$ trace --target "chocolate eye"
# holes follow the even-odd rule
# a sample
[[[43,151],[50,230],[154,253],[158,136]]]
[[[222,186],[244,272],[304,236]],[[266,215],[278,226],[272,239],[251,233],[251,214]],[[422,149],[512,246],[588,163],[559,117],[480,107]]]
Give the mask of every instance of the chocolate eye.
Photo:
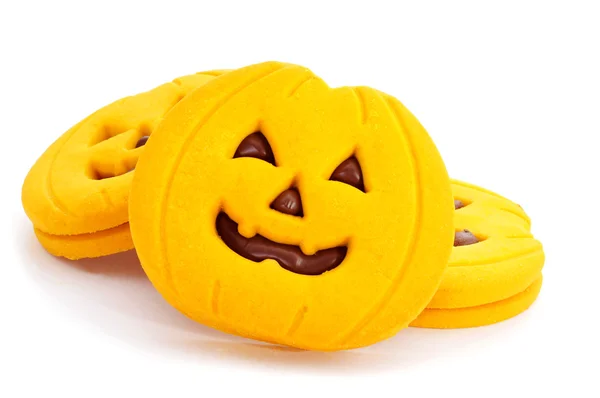
[[[454,245],[454,247],[471,245],[474,244],[479,243],[480,241],[475,235],[468,230],[464,230],[455,232]]]
[[[335,169],[329,180],[342,182],[352,186],[364,192],[365,190],[362,171],[359,163],[355,156],[353,156],[343,162]]]
[[[454,204],[455,210],[461,209],[462,208],[466,206],[464,202],[458,199],[454,199]]]
[[[255,132],[246,137],[239,145],[233,157],[233,158],[248,157],[260,159],[269,163],[275,166],[275,160],[273,152],[265,136],[259,132]]]
[[[149,136],[145,135],[146,136],[142,136],[137,142],[135,148],[138,148],[145,145],[147,142],[149,138]]]

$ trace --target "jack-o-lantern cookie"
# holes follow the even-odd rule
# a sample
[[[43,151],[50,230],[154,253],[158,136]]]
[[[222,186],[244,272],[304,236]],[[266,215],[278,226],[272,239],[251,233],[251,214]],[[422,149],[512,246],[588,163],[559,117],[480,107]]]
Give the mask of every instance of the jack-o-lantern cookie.
[[[451,181],[455,202],[455,240],[450,262],[438,291],[421,315],[410,326],[437,328],[455,328],[481,326],[498,322],[513,317],[526,310],[536,299],[541,287],[542,279],[541,273],[544,263],[544,253],[541,243],[533,237],[530,231],[530,219],[520,206],[509,200],[483,188],[457,181]]]
[[[154,285],[169,302],[192,319],[230,333],[306,349],[337,350],[368,345],[391,336],[416,317],[433,296],[449,259],[454,231],[450,183],[442,160],[426,131],[400,101],[368,87],[330,88],[307,68],[270,61],[233,71],[200,87],[174,107],[149,142],[138,164],[130,198],[130,219],[132,234],[142,265]]]
[[[97,111],[73,127],[52,144],[36,162],[26,177],[22,191],[22,203],[27,214],[34,226],[36,235],[43,246],[52,254],[73,259],[88,257],[96,257],[132,249],[133,245],[128,227],[128,196],[135,166],[145,143],[157,124],[172,107],[192,90],[223,73],[223,71],[212,71],[185,76],[146,92],[119,100]]]

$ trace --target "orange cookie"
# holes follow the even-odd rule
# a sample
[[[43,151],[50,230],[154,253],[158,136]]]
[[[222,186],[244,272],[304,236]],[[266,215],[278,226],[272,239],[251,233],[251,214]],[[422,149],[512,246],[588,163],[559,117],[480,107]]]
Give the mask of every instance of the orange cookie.
[[[505,320],[526,310],[535,300],[541,287],[542,279],[541,272],[544,262],[544,254],[541,243],[534,238],[530,231],[530,219],[520,206],[497,194],[476,186],[457,181],[451,181],[455,202],[455,224],[456,230],[454,246],[450,259],[450,263],[438,291],[423,313],[410,326],[438,328],[452,328],[481,326]]]
[[[337,350],[365,346],[394,335],[422,311],[435,292],[448,262],[454,230],[450,183],[443,162],[429,136],[412,114],[395,98],[367,87],[330,88],[308,69],[294,65],[270,62],[242,68],[209,82],[180,102],[160,125],[140,158],[131,190],[130,215],[132,234],[142,265],[154,285],[169,302],[192,319],[230,333],[306,349]]]
[[[133,245],[128,227],[128,196],[135,166],[146,141],[158,123],[173,106],[191,91],[224,72],[212,71],[181,77],[147,92],[119,100],[97,111],[73,127],[50,146],[34,165],[26,177],[22,191],[22,203],[27,214],[34,226],[36,235],[44,247],[52,254],[72,259],[101,256],[132,249]]]

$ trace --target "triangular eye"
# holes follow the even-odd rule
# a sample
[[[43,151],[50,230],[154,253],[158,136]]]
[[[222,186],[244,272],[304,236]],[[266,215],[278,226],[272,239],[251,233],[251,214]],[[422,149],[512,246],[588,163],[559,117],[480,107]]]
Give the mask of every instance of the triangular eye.
[[[138,148],[145,145],[147,142],[149,138],[149,136],[147,135],[143,136],[137,141],[135,148]]]
[[[352,186],[364,192],[365,190],[362,171],[359,163],[355,156],[353,156],[343,162],[335,169],[329,180],[342,182]]]
[[[275,160],[273,152],[265,136],[259,132],[255,132],[246,137],[239,145],[233,157],[233,158],[250,157],[260,159],[269,163],[275,166]]]

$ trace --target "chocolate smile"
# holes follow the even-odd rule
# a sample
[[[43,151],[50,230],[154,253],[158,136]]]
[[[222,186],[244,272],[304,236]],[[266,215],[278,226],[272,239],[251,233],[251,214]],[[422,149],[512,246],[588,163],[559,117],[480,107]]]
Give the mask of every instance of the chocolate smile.
[[[282,268],[298,274],[307,275],[318,275],[335,268],[341,264],[347,254],[347,247],[343,246],[331,248],[319,251],[312,255],[307,255],[297,246],[274,242],[258,234],[249,239],[239,234],[237,225],[226,213],[220,212],[216,220],[217,231],[221,238],[230,249],[239,255],[254,262],[260,262],[267,259],[276,260]]]

